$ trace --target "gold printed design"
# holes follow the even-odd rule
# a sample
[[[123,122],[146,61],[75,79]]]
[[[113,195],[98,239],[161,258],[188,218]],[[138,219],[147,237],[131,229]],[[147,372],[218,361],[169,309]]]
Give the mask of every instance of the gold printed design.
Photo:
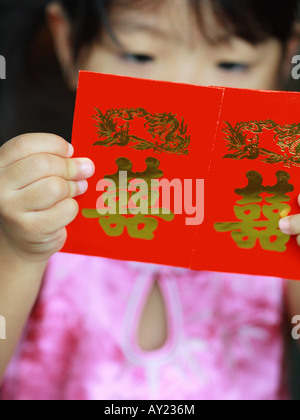
[[[172,222],[175,216],[172,212],[168,215],[163,214],[155,215],[155,217],[147,217],[144,215],[136,215],[131,218],[127,218],[122,215],[111,215],[107,217],[100,216],[97,210],[93,210],[85,209],[82,213],[85,218],[91,218],[89,219],[97,218],[99,219],[99,223],[102,228],[107,235],[113,237],[117,237],[122,236],[126,227],[129,235],[129,236],[135,239],[139,239],[150,240],[154,239],[154,233],[158,227],[158,220],[155,218],[159,218],[167,222]]]
[[[234,206],[234,212],[236,217],[239,221],[223,223],[217,223],[213,226],[217,232],[231,232],[231,236],[239,248],[246,249],[253,249],[258,241],[263,250],[270,251],[282,252],[286,251],[286,244],[290,241],[290,236],[283,234],[279,228],[279,220],[290,213],[291,207],[286,203],[291,200],[287,193],[294,191],[294,186],[289,183],[290,175],[283,171],[276,172],[277,182],[274,186],[263,187],[263,178],[260,173],[253,171],[249,171],[246,175],[248,179],[248,185],[244,188],[235,190],[236,194],[242,196],[242,200],[237,201],[238,206]],[[267,204],[261,206],[253,203],[261,203],[264,199]]]
[[[191,139],[187,134],[188,125],[184,121],[183,116],[180,122],[176,114],[169,113],[157,113],[151,114],[142,108],[118,109],[112,109],[103,114],[101,110],[94,108],[98,113],[92,117],[96,121],[97,133],[100,139],[93,145],[108,147],[118,146],[122,147],[129,146],[134,149],[142,151],[149,150],[159,153],[163,152],[171,154],[186,155],[189,153],[188,149]],[[149,139],[139,137],[133,134],[132,121],[133,123],[135,118],[140,118],[144,120],[144,127],[147,131]]]
[[[300,167],[300,123],[280,125],[272,120],[267,120],[263,121],[238,122],[234,127],[228,122],[224,122],[227,126],[222,130],[226,135],[227,147],[230,152],[223,158],[239,160],[245,159],[254,160],[258,159],[267,164],[282,164],[286,167],[291,167],[293,166]],[[275,152],[259,146],[263,141],[260,136],[265,130],[273,132],[273,136],[274,144],[280,148],[281,152]]]
[[[114,174],[110,175],[105,175],[103,179],[108,179],[113,180],[118,188],[119,186],[119,178],[120,180],[119,174],[123,171],[127,172],[127,177],[128,181],[135,179],[142,179],[147,182],[149,189],[151,186],[151,180],[158,179],[163,177],[163,171],[159,169],[160,163],[158,159],[151,157],[146,158],[145,163],[146,161],[147,169],[143,172],[132,172],[133,164],[130,159],[122,157],[115,160],[118,167],[118,171]]]

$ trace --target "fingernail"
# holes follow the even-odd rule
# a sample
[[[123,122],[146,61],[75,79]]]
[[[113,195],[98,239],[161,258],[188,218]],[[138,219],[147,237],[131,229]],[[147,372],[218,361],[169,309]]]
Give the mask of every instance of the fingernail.
[[[69,143],[68,148],[68,156],[69,158],[73,156],[74,152],[74,148],[72,144]]]
[[[290,218],[285,218],[280,220],[279,225],[280,229],[283,233],[288,234],[290,233],[290,227],[291,229],[290,222]]]
[[[94,174],[95,170],[95,166],[93,162],[91,160],[87,159],[81,159],[80,162],[80,170],[83,175],[87,178],[91,177]]]
[[[82,195],[83,194],[87,191],[88,187],[88,182],[85,180],[81,181],[79,181],[77,182],[78,190],[78,195]]]

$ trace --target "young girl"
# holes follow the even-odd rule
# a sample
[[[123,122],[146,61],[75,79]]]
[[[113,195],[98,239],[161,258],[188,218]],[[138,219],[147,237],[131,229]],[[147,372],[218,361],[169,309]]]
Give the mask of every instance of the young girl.
[[[204,272],[71,255],[58,254],[66,239],[66,227],[77,215],[78,207],[74,198],[88,190],[87,179],[95,173],[93,163],[87,159],[72,159],[73,149],[62,138],[48,134],[27,134],[12,139],[0,148],[0,314],[6,318],[7,339],[0,341],[0,371],[3,378],[1,399],[84,399],[285,399],[282,366],[284,351],[282,332],[284,301],[288,303],[292,316],[300,312],[299,284],[280,279]],[[79,69],[152,79],[204,85],[216,85],[260,89],[276,89],[281,87],[289,72],[291,57],[296,51],[297,43],[294,31],[298,1],[248,0],[60,0],[47,6],[47,18],[59,62],[68,88],[75,91]],[[287,234],[300,235],[299,215],[283,220],[281,227]]]

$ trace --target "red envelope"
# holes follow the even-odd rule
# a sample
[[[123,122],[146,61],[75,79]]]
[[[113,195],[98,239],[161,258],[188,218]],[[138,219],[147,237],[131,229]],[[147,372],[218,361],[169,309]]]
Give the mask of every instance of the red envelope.
[[[196,86],[144,80],[123,77],[80,72],[72,140],[77,157],[90,157],[96,164],[96,173],[89,183],[89,191],[78,199],[80,213],[68,229],[68,240],[62,252],[83,254],[111,258],[177,266],[200,270],[241,273],[300,279],[300,251],[295,239],[281,233],[278,227],[280,218],[300,211],[297,201],[300,189],[300,130],[297,113],[300,100],[299,93],[271,92]]]

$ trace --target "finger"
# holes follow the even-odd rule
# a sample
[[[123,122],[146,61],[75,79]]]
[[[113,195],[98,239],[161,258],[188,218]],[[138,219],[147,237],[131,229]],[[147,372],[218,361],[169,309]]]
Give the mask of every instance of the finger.
[[[59,202],[69,197],[72,198],[82,195],[87,191],[88,185],[87,180],[79,181],[67,181],[62,178],[56,177],[48,177],[50,178],[45,178],[34,183],[28,187],[14,193],[17,197],[16,201],[12,196],[14,207],[26,212],[39,211],[49,209]]]
[[[86,179],[93,175],[95,168],[93,162],[88,159],[66,159],[55,155],[47,154],[39,154],[30,156],[9,166],[4,169],[0,169],[0,175],[3,171],[3,177],[2,181],[6,187],[11,190],[20,190],[44,178],[56,176],[72,181],[78,181]]]
[[[73,157],[74,151],[73,146],[60,137],[52,134],[33,133],[19,136],[5,143],[0,149],[0,167],[4,167],[30,156],[34,154],[48,153],[67,158]]]
[[[284,234],[289,235],[299,235],[300,233],[300,214],[292,216],[290,216],[280,220],[279,225],[280,229]]]
[[[40,232],[44,235],[50,235],[64,228],[70,224],[76,217],[79,211],[79,206],[75,199],[68,198],[56,204],[51,208],[46,210],[28,213],[26,213],[27,222],[27,226],[31,226],[30,231],[33,232]]]

